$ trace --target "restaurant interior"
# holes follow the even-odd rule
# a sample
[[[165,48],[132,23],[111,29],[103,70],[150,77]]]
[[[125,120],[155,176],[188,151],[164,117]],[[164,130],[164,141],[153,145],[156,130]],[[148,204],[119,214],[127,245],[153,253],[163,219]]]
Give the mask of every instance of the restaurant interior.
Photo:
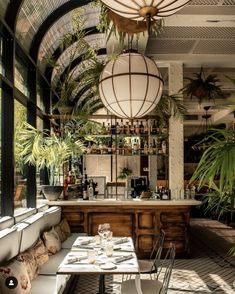
[[[198,293],[235,293],[235,136],[235,1],[227,0],[125,0],[0,0],[0,110],[1,122],[0,145],[1,149],[0,214],[0,293],[64,294],[69,293],[163,294]]]

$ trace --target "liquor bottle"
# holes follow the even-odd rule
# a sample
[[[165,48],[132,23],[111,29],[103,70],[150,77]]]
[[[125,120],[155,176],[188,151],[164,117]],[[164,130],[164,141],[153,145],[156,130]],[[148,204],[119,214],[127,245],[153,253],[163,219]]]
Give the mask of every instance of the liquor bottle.
[[[156,135],[157,133],[157,128],[156,121],[154,120],[152,125],[151,132],[152,135]]]
[[[151,142],[149,145],[149,147],[148,151],[150,155],[153,155],[153,147]]]
[[[83,185],[82,184],[83,190],[83,200],[89,200],[88,194],[88,190],[87,192],[88,189],[88,185],[89,185],[87,178],[87,174],[85,174]]]
[[[135,126],[134,133],[137,135],[141,134],[140,133],[140,127],[139,122],[137,119]]]
[[[167,146],[166,147],[166,142],[164,139],[161,144],[162,153],[165,154],[166,154],[166,150]]]
[[[89,154],[90,154],[92,149],[91,147],[91,143],[89,140],[88,145],[86,149],[86,153]]]
[[[130,134],[130,129],[129,122],[126,122],[126,134]]]
[[[107,129],[107,133],[110,134],[112,134],[110,123],[108,123]]]
[[[142,121],[140,121],[139,130],[139,134],[144,134],[144,126]]]
[[[105,126],[105,125],[104,121],[102,124],[101,133],[102,134],[104,135],[107,134],[107,130]]]
[[[118,122],[116,122],[116,134],[120,134],[120,127]]]
[[[124,132],[124,128],[123,119],[121,119],[120,126],[120,134],[123,134]]]
[[[148,120],[146,120],[144,127],[144,134],[148,134],[149,133],[149,129]]]
[[[147,155],[148,153],[148,146],[147,141],[145,141],[144,146],[144,154]]]
[[[144,154],[144,141],[142,138],[140,141],[140,153],[143,154]]]
[[[88,189],[89,193],[88,192],[89,196],[89,199],[93,199],[94,197],[94,192],[93,181],[91,178],[89,181],[89,185]]]
[[[133,155],[137,155],[138,153],[138,145],[137,140],[135,137],[132,145],[132,153]]]
[[[157,139],[153,139],[153,154],[157,154],[157,148],[155,140]]]

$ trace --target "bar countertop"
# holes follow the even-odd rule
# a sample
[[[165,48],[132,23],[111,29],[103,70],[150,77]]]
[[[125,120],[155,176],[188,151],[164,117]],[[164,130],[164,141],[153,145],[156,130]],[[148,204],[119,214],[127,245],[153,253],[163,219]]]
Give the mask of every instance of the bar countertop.
[[[43,201],[45,203],[49,205],[66,206],[111,206],[109,205],[116,206],[139,206],[137,205],[144,206],[194,206],[201,205],[201,201],[196,200],[192,199],[174,200],[154,200],[148,199],[150,200],[143,199],[145,200],[139,199],[131,199],[121,200],[112,198],[110,199],[106,198],[108,199],[101,199],[87,200],[77,199],[65,200],[49,201],[45,200],[45,202]]]

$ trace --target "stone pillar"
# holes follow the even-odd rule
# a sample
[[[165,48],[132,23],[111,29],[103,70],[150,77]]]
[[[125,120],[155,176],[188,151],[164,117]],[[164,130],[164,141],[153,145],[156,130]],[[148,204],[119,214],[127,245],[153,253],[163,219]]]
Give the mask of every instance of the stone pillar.
[[[180,190],[184,189],[184,145],[183,120],[175,118],[171,118],[169,122],[169,187],[172,192],[172,199],[180,198],[179,197]],[[176,62],[177,63],[172,62],[169,66],[169,95],[177,94],[179,90],[183,87],[183,64]]]

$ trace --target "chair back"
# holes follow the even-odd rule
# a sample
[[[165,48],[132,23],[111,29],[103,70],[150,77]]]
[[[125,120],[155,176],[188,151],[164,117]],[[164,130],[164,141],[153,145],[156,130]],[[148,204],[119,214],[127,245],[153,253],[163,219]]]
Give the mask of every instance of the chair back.
[[[165,237],[165,233],[162,229],[154,246],[150,256],[150,260],[152,260],[154,256],[154,260],[154,261],[152,265],[151,272],[156,272],[158,269],[160,264],[160,260],[162,252]],[[155,258],[154,255],[154,253],[155,254]]]
[[[160,293],[161,294],[165,294],[167,293],[170,279],[173,266],[175,258],[175,245],[172,243],[170,243],[170,245],[166,255],[162,264],[162,266],[159,272],[158,273],[158,277],[162,269],[162,267],[165,267],[165,269],[164,276],[162,282],[162,287]],[[166,268],[165,266],[167,262],[167,264]]]

